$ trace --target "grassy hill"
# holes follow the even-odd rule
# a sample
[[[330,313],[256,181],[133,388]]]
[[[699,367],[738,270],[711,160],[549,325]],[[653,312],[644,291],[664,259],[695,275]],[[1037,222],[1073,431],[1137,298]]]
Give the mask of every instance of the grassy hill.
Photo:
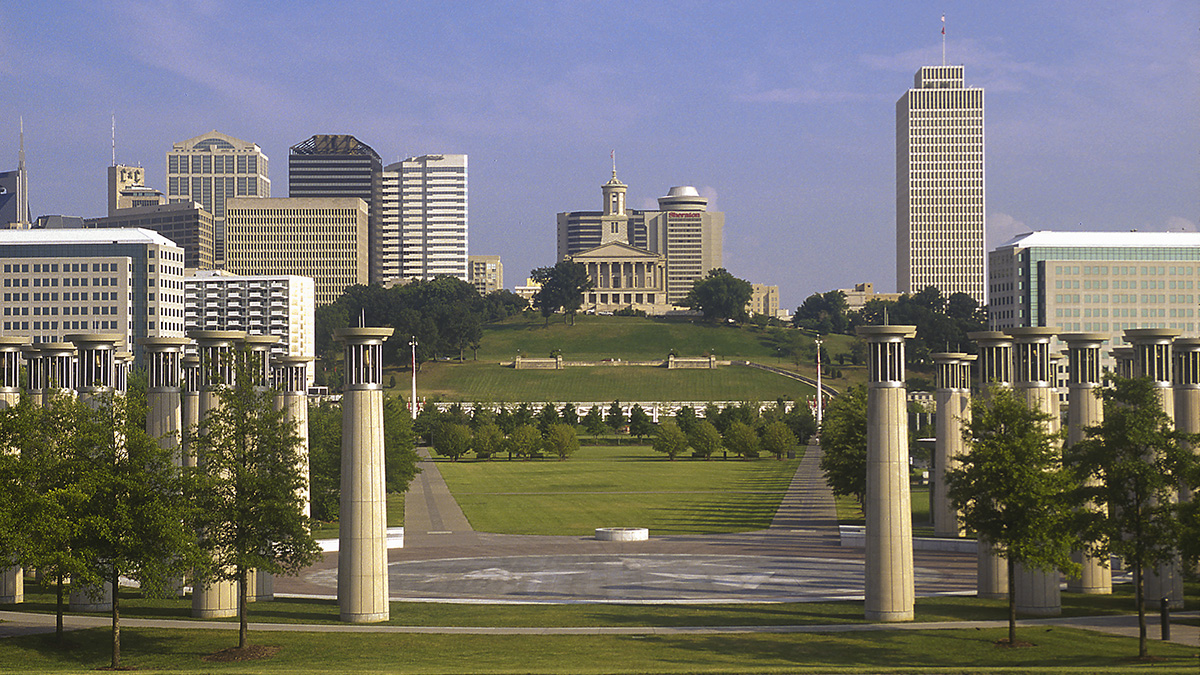
[[[723,367],[716,370],[671,370],[663,368],[603,366],[566,368],[560,371],[519,371],[498,364],[511,362],[517,355],[545,357],[560,349],[566,360],[600,361],[604,359],[639,360],[663,360],[672,349],[681,357],[715,354],[722,360],[749,360],[815,376],[815,364],[802,363],[799,367],[777,349],[770,331],[785,330],[795,339],[810,340],[791,329],[764,329],[754,326],[729,326],[642,317],[578,316],[574,326],[565,324],[561,316],[552,317],[549,326],[537,315],[516,317],[485,327],[477,361],[467,352],[468,361],[425,363],[418,375],[418,396],[467,401],[755,400],[798,399],[812,395],[813,387],[764,371],[741,367]],[[826,381],[838,389],[863,376],[861,367],[839,366],[846,378]],[[832,355],[849,351],[849,336],[827,336],[825,349]],[[409,371],[389,369],[385,383],[394,375],[399,394],[408,391]]]

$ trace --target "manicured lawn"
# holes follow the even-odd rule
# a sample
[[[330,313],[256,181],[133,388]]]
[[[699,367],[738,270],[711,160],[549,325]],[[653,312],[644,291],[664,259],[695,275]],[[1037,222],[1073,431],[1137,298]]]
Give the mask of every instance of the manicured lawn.
[[[1195,672],[1194,648],[1155,643],[1152,653],[1163,659],[1153,664],[1136,664],[1129,656],[1136,653],[1136,640],[1061,628],[1041,629],[1029,639],[1035,646],[1022,649],[998,649],[994,643],[1005,636],[1005,629],[809,634],[745,634],[610,636],[470,635],[339,633],[251,633],[251,644],[280,646],[280,652],[266,660],[226,663],[203,661],[204,656],[237,644],[234,632],[126,628],[122,631],[124,662],[144,672],[217,673],[692,673],[899,672],[1080,672],[1099,673],[1149,669],[1155,672]],[[11,637],[0,652],[0,671],[8,673],[84,672],[108,664],[108,632],[100,628],[70,634],[66,647],[54,646],[52,636]]]
[[[932,536],[933,530],[930,515],[930,499],[929,486],[912,486],[910,490],[912,511],[912,523],[914,536]],[[857,501],[851,497],[835,496],[838,520],[840,524],[849,525],[864,525],[865,521],[861,508]]]
[[[584,447],[564,463],[553,459],[439,462],[438,468],[474,529],[479,531],[516,534],[590,535],[596,527],[648,527],[653,535],[715,533],[759,530],[768,527],[800,460],[777,461],[770,457],[747,461],[717,458],[707,461],[688,458],[669,461],[646,446]]]
[[[814,388],[798,381],[759,369],[737,366],[720,367],[714,370],[670,370],[658,367],[613,366],[573,367],[560,370],[516,370],[493,361],[426,363],[418,374],[418,396],[448,400],[475,401],[679,401],[773,401],[777,399],[800,400],[813,394]],[[407,373],[398,372],[395,393],[407,396]]]
[[[388,527],[399,527],[404,525],[404,495],[393,493],[387,495],[386,514]],[[339,535],[339,523],[335,522],[323,522],[313,529],[313,534],[316,539],[336,539]]]

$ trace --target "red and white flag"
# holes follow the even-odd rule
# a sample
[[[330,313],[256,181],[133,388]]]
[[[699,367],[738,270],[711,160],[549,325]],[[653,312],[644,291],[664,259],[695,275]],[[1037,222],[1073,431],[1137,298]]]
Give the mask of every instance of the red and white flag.
[[[941,33],[944,37],[945,33],[945,17],[944,13],[941,17],[942,26],[941,31]]]

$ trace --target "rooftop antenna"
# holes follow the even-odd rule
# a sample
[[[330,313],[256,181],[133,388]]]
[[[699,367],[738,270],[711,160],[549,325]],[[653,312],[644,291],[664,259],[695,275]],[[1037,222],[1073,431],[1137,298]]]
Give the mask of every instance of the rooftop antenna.
[[[18,169],[23,171],[25,164],[24,134],[23,131],[23,116],[19,116],[19,146]]]
[[[615,157],[615,148],[610,153],[610,157],[612,161],[612,177],[615,179],[617,175]]]
[[[116,148],[115,125],[115,110],[111,117],[112,130],[111,134],[112,154],[112,165],[116,167],[116,153],[115,146]]]
[[[941,17],[942,27],[941,26],[942,46],[942,66],[945,67],[946,63],[946,20],[944,12]]]

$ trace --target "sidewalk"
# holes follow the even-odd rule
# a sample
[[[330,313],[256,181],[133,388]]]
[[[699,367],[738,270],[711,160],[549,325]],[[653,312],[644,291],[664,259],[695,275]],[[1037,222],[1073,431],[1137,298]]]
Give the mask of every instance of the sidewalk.
[[[418,471],[405,494],[405,548],[453,545],[457,546],[477,544],[479,539],[449,490],[430,454],[429,448],[416,448],[420,459],[417,465]]]

